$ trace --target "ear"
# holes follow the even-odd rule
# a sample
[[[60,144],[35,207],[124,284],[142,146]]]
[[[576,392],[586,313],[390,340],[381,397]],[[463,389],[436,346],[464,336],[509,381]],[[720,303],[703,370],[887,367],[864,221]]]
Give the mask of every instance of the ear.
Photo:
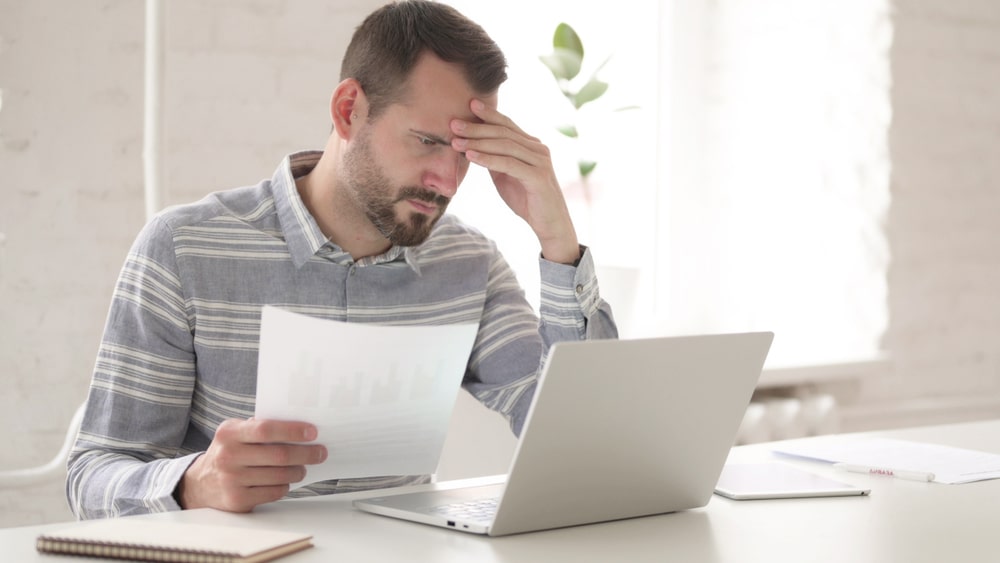
[[[331,119],[336,133],[342,139],[349,140],[357,129],[358,124],[362,123],[367,115],[367,99],[359,82],[353,78],[348,78],[341,82],[333,92],[330,104]]]

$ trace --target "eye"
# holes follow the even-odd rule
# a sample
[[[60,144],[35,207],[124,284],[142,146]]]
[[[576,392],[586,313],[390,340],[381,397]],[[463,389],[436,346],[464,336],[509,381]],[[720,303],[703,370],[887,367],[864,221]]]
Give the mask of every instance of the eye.
[[[427,146],[433,146],[438,144],[436,140],[423,136],[419,136],[418,139],[421,144]]]

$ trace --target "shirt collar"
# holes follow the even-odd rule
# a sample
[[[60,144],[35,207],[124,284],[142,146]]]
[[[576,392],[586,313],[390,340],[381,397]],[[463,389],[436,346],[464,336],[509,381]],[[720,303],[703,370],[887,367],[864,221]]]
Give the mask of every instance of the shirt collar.
[[[328,244],[341,252],[343,251],[325,236],[302,200],[294,179],[304,176],[313,170],[322,156],[323,151],[303,151],[288,155],[284,158],[272,177],[272,191],[278,216],[293,263],[299,269]],[[365,266],[394,261],[403,258],[408,266],[419,275],[420,271],[417,258],[418,254],[413,247],[403,247],[394,245],[384,253],[376,256],[366,257],[358,261],[358,265]]]

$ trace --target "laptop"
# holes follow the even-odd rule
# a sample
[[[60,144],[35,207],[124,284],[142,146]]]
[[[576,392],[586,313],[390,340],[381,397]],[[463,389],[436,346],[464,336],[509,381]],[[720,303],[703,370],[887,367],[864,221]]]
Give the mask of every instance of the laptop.
[[[466,532],[498,536],[673,512],[705,506],[711,497],[759,377],[774,334],[768,332],[620,340],[596,340],[554,344],[543,369],[505,482],[482,486],[447,489],[442,482],[437,490],[403,493],[380,491],[377,496],[354,500],[353,506],[363,511]]]

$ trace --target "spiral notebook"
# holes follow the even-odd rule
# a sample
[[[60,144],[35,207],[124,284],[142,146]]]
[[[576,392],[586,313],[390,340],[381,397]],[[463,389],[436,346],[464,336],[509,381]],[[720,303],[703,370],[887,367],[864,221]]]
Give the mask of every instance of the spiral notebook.
[[[145,519],[119,518],[86,522],[42,534],[36,539],[36,548],[38,552],[145,561],[166,561],[188,563],[257,563],[269,561],[311,547],[311,535],[275,530],[173,522]]]

